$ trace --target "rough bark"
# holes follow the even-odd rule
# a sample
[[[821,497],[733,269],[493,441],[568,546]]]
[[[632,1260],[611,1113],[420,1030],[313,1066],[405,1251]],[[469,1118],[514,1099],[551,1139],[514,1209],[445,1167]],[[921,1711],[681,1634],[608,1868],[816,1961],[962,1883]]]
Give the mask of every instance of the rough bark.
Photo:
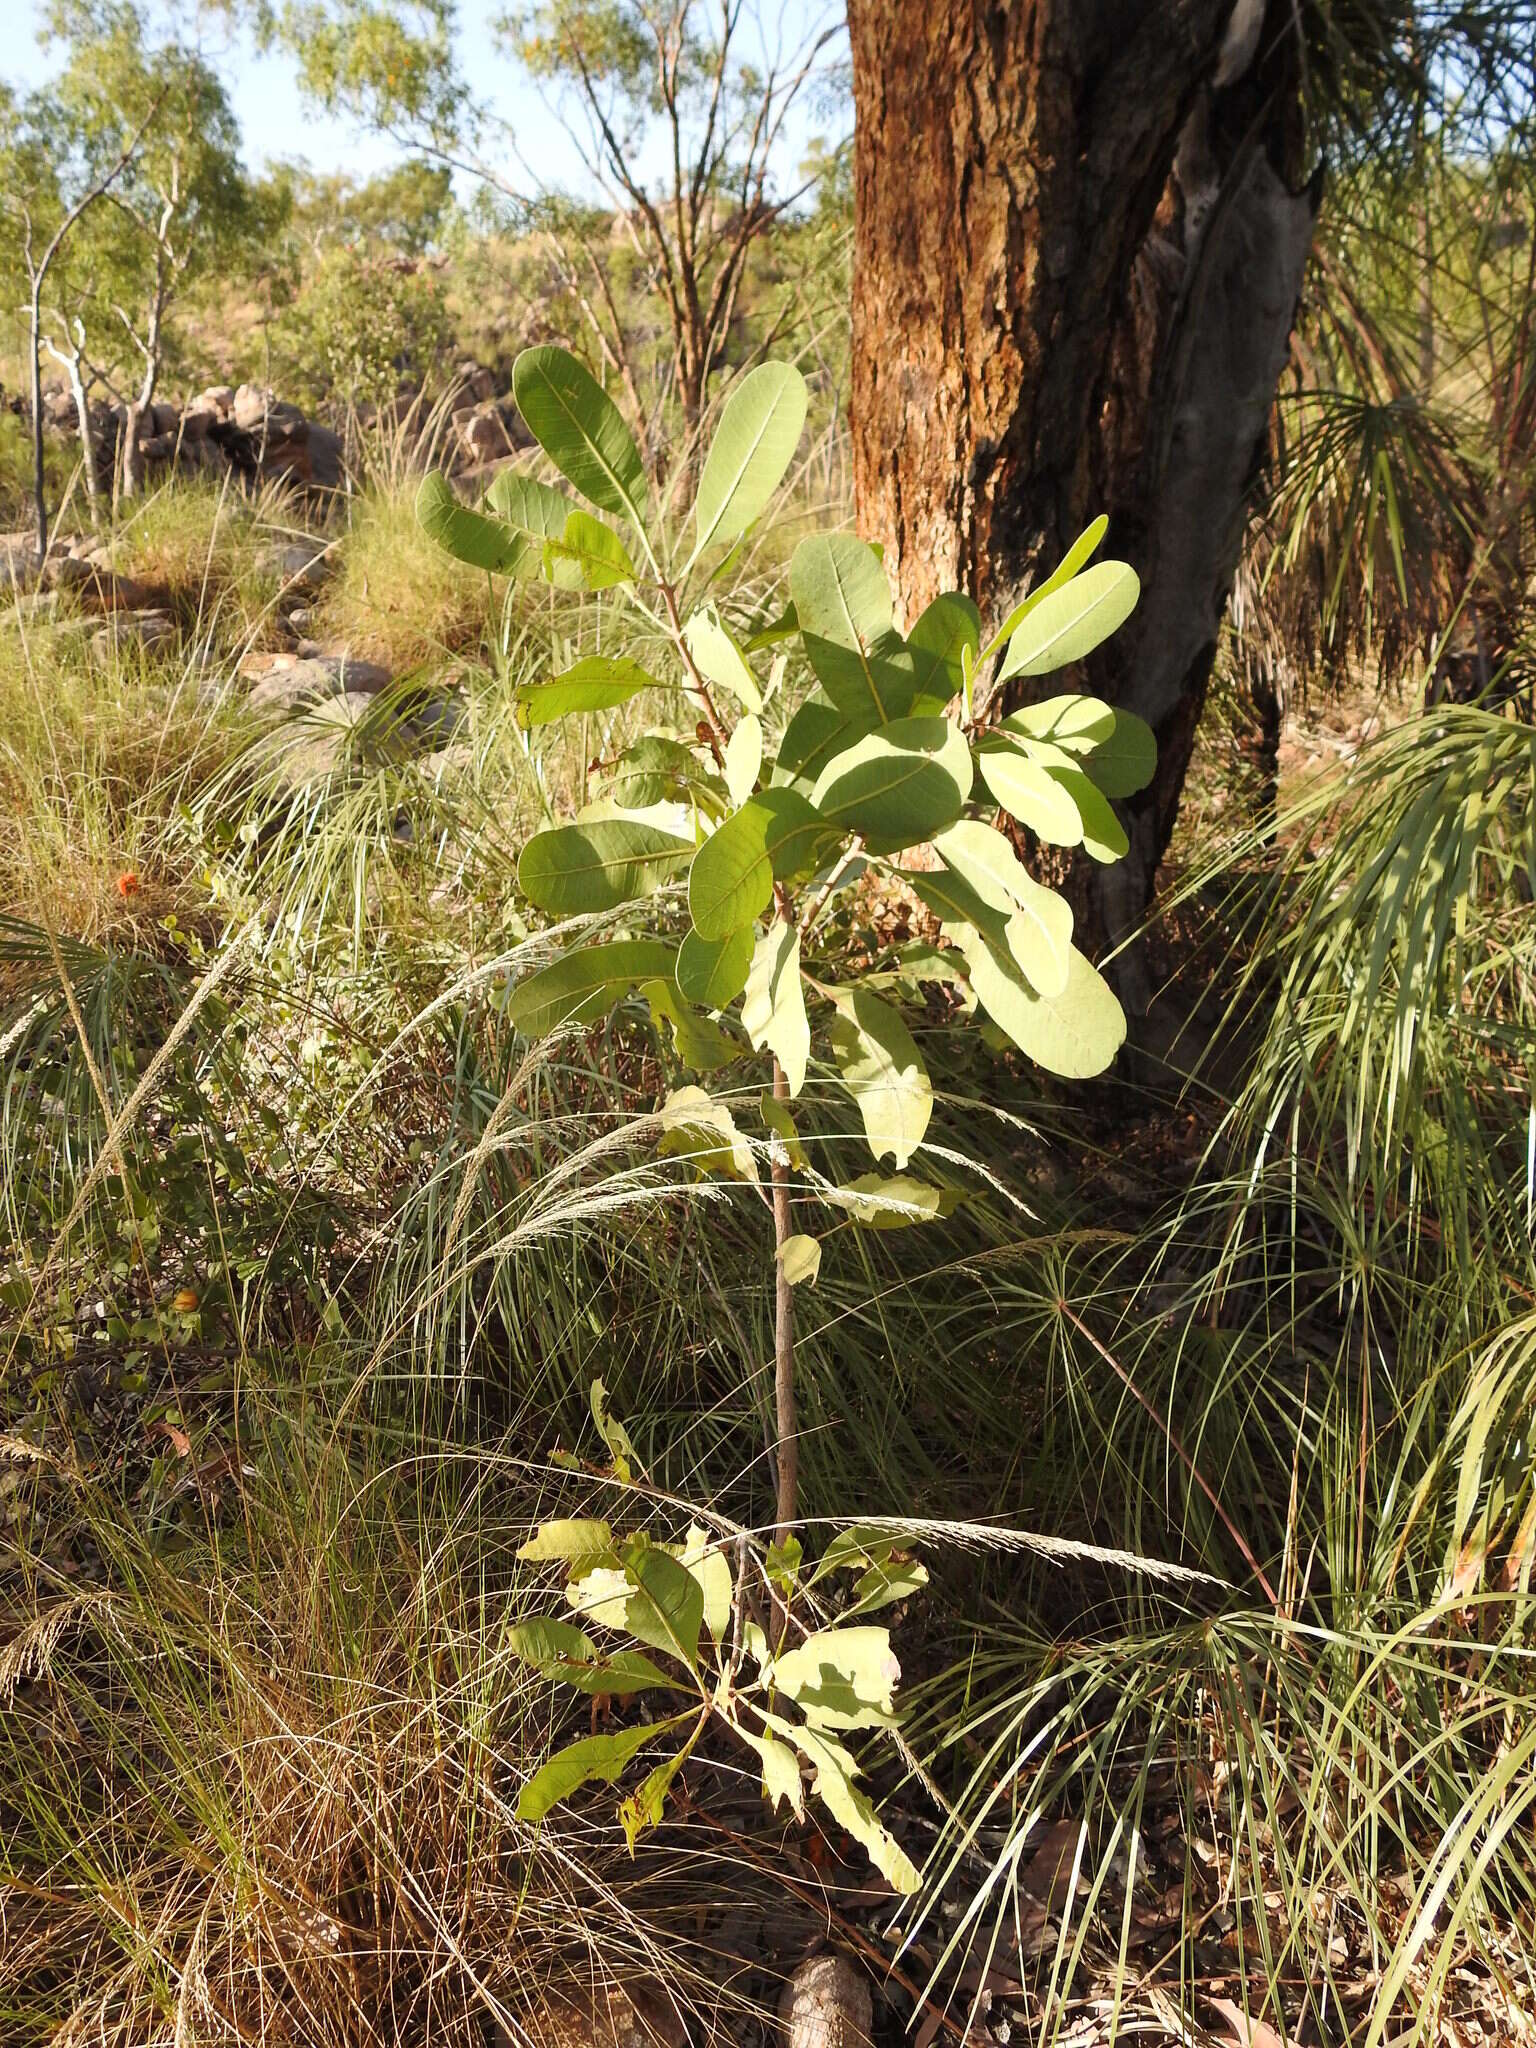
[[[849,12],[858,116],[852,390],[855,480],[861,529],[882,541],[908,619],[941,587],[967,587],[995,619],[1101,509],[1111,515],[1108,549],[1137,566],[1144,592],[1135,620],[1077,681],[1146,716],[1160,740],[1155,784],[1123,810],[1133,851],[1117,869],[1075,880],[1086,939],[1099,948],[1139,925],[1176,815],[1310,241],[1315,198],[1292,190],[1295,84],[1285,0],[1013,0],[851,0]],[[1134,971],[1121,984],[1133,1006],[1146,997]]]

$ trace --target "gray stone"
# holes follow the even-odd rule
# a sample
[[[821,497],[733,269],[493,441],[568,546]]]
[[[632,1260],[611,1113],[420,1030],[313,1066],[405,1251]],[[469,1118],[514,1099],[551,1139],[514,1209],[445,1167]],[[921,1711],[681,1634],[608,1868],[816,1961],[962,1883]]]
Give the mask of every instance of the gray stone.
[[[119,612],[111,615],[107,623],[96,630],[91,639],[91,650],[98,659],[109,659],[113,653],[135,645],[147,652],[163,651],[174,645],[178,637],[175,623],[162,612]]]
[[[20,532],[0,534],[0,592],[31,589],[39,580],[40,567],[35,548],[35,539],[31,534]]]
[[[298,659],[273,668],[252,687],[247,701],[253,710],[285,712],[349,695],[362,700],[371,698],[390,681],[389,672],[378,665],[334,655],[320,655]]]

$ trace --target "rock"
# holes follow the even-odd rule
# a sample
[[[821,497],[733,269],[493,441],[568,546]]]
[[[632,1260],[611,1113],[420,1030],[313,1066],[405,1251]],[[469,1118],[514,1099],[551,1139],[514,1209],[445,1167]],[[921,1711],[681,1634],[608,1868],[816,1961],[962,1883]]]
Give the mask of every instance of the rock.
[[[248,431],[257,429],[265,422],[272,394],[262,387],[246,383],[239,387],[233,394],[230,409],[235,424]]]
[[[39,582],[40,568],[33,535],[22,532],[0,534],[0,592],[31,589]]]
[[[478,464],[506,457],[516,452],[528,440],[519,423],[495,404],[479,407],[470,413],[456,417],[454,424],[461,447],[471,462]]]
[[[273,664],[251,690],[247,701],[253,710],[284,712],[348,695],[364,700],[371,698],[390,681],[389,672],[376,664],[352,661],[342,656],[318,656],[302,658],[278,658],[282,665]]]
[[[371,694],[348,692],[302,708],[302,714],[280,729],[274,763],[275,778],[280,786],[291,793],[329,778],[350,758],[372,765],[401,758],[405,750],[398,734],[394,729],[372,733],[365,739],[357,732],[374,703]]]
[[[157,400],[142,414],[142,425],[153,436],[169,435],[173,436],[177,433],[181,418],[181,410],[176,405]]]
[[[495,397],[497,381],[494,371],[471,358],[460,361],[455,367],[455,376],[462,388],[467,406],[471,408]]]
[[[153,611],[140,613],[122,612],[113,614],[109,622],[92,634],[91,651],[99,659],[107,659],[126,646],[136,645],[148,652],[161,651],[174,645],[178,637],[175,623],[162,612]]]
[[[873,2016],[871,1996],[866,1976],[845,1955],[822,1953],[799,1965],[785,1984],[779,2007],[783,2048],[871,2048]]]
[[[236,395],[234,388],[226,384],[209,387],[192,400],[189,410],[200,411],[205,410],[217,416],[227,418],[232,414]]]
[[[310,481],[319,488],[334,490],[341,488],[344,474],[343,445],[341,435],[321,425],[311,424],[308,439]]]
[[[455,741],[425,756],[419,764],[420,772],[437,786],[463,779],[472,774],[474,765],[474,748],[467,743]]]
[[[638,1979],[623,1983],[553,1985],[543,1990],[541,2009],[526,2015],[526,2037],[544,2048],[686,2048],[687,2032],[677,2006],[658,1982]]]
[[[172,432],[155,434],[139,442],[140,459],[147,464],[169,463],[176,451],[176,435]]]
[[[182,415],[180,426],[181,437],[184,450],[190,445],[205,442],[209,437],[212,429],[221,419],[220,413],[199,400]]]
[[[317,539],[306,539],[279,544],[263,553],[263,565],[280,578],[290,590],[317,591],[329,569],[326,543]]]

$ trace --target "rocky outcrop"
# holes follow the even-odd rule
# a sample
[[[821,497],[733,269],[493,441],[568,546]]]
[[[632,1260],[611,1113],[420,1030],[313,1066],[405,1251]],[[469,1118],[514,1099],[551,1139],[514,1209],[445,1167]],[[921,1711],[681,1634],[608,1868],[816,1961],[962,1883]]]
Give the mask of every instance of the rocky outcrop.
[[[327,492],[341,489],[347,479],[343,437],[267,387],[247,383],[212,385],[179,405],[160,400],[145,409],[138,422],[138,474],[150,483],[169,471],[231,475],[252,484],[278,479],[304,490]],[[449,435],[442,454],[445,467],[457,473],[491,468],[533,443],[497,372],[467,359],[455,367]],[[121,466],[127,408],[96,402],[89,408],[100,489],[108,496]],[[43,392],[44,425],[48,433],[76,439],[79,426],[70,390],[52,385]],[[25,403],[0,391],[0,405],[20,415]],[[0,582],[8,571],[0,559]],[[402,403],[416,393],[402,391]]]

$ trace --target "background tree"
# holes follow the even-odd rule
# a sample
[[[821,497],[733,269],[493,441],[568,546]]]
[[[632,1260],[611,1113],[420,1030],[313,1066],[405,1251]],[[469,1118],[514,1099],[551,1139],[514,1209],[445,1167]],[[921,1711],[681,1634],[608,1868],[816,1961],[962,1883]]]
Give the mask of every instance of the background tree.
[[[1268,435],[1322,190],[1322,152],[1383,151],[1437,119],[1498,105],[1502,119],[1529,118],[1532,21],[1525,5],[1451,7],[1392,0],[1298,7],[1282,0],[1186,0],[1171,9],[1115,0],[1032,0],[998,11],[965,0],[851,0],[849,21],[857,118],[852,383],[855,476],[861,527],[882,541],[909,620],[945,581],[960,581],[985,605],[1007,604],[1098,510],[1111,514],[1111,544],[1140,570],[1145,595],[1132,630],[1088,668],[1094,688],[1141,713],[1158,733],[1157,777],[1124,808],[1132,852],[1111,874],[1087,878],[1079,906],[1109,940],[1139,925],[1171,834]],[[1123,969],[1133,1004],[1149,995],[1133,956]]]
[[[155,107],[121,140],[116,155],[91,149],[59,119],[52,95],[38,95],[22,103],[7,91],[0,91],[0,204],[11,228],[0,251],[0,275],[23,299],[27,328],[27,356],[31,420],[36,545],[39,561],[46,557],[50,530],[46,492],[41,363],[47,294],[60,258],[90,211],[125,173],[141,143]],[[82,437],[89,442],[88,414],[81,410]]]
[[[656,288],[665,312],[666,381],[690,435],[699,421],[709,376],[721,361],[750,257],[769,231],[815,182],[781,187],[778,172],[790,116],[828,82],[843,29],[839,10],[818,6],[792,13],[732,0],[707,8],[695,0],[548,0],[503,18],[500,37],[509,54],[547,89],[552,111],[573,138],[605,204],[574,203],[550,194],[536,166],[518,184],[497,145],[515,145],[456,71],[449,0],[431,0],[409,11],[386,0],[293,0],[268,26],[295,48],[306,85],[324,104],[349,106],[412,148],[470,171],[529,207],[584,318],[595,354],[620,380],[639,423],[654,409],[643,385],[644,322],[635,318],[626,270]]]
[[[53,35],[67,46],[67,64],[54,92],[59,111],[92,158],[116,158],[129,135],[142,138],[110,191],[111,213],[98,234],[96,298],[117,329],[115,353],[126,385],[121,450],[121,492],[131,498],[139,487],[139,425],[154,400],[167,360],[170,312],[201,280],[235,261],[243,245],[258,237],[262,217],[241,164],[239,129],[221,80],[200,53],[174,37],[154,44],[145,15],[131,0],[99,0],[84,6],[60,0],[48,20]]]

